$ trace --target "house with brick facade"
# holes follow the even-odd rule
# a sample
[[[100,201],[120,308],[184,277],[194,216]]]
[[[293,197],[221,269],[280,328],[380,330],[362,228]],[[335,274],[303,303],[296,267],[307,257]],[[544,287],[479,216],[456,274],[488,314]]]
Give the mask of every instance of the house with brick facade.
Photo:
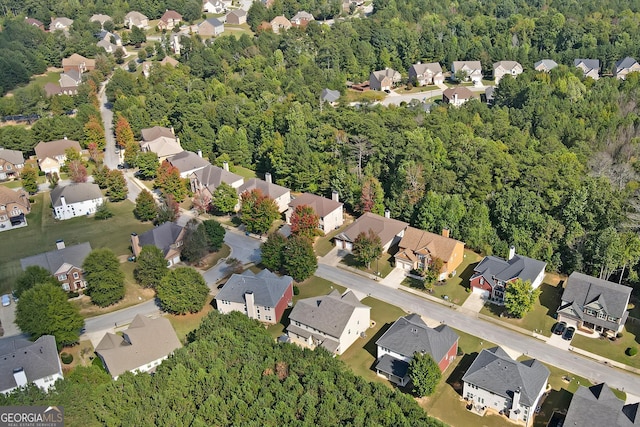
[[[22,151],[6,149],[0,146],[0,181],[19,178],[21,170],[24,168],[24,157]]]
[[[30,213],[30,204],[28,194],[22,189],[13,190],[4,186],[0,186],[0,231],[5,231],[21,227],[27,226],[26,215]]]
[[[87,286],[83,276],[82,264],[92,249],[90,243],[88,242],[66,247],[64,241],[60,240],[56,242],[56,250],[47,252],[21,259],[21,266],[24,271],[28,266],[36,265],[42,267],[49,271],[60,283],[61,287],[66,291],[80,292]]]

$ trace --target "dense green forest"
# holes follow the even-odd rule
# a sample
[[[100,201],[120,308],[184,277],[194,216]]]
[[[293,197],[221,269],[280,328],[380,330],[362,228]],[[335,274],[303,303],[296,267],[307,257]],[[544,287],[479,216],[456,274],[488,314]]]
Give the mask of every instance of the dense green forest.
[[[47,396],[34,386],[24,391],[0,397],[0,405],[63,405],[65,412],[65,425],[86,427],[95,425],[130,426],[166,425],[221,426],[405,426],[444,427],[439,421],[429,418],[410,396],[377,383],[371,383],[353,374],[344,363],[323,350],[312,351],[289,344],[277,344],[259,323],[237,312],[225,316],[213,311],[189,338],[189,343],[161,365],[153,376],[146,374],[134,375],[127,373],[114,382],[108,374],[95,366],[77,368],[63,381],[57,383],[55,391]]]

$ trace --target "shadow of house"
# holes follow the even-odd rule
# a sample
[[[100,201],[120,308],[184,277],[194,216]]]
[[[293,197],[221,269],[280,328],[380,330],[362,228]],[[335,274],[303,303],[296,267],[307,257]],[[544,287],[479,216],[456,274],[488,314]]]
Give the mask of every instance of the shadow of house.
[[[479,353],[475,352],[470,354],[464,354],[460,360],[455,368],[447,378],[446,383],[452,387],[460,396],[462,396],[463,384],[462,379],[464,375],[475,359]]]
[[[376,341],[391,327],[393,323],[385,323],[375,334],[375,335],[370,338],[364,346],[364,348],[371,356],[375,359],[370,367],[373,371],[373,367],[377,362],[377,348]]]
[[[541,305],[547,309],[546,315],[550,317],[555,317],[556,311],[561,302],[562,288],[563,282],[560,282],[556,287],[547,283],[542,283],[540,287],[541,293],[539,299]]]
[[[466,289],[470,288],[470,279],[474,273],[474,269],[478,264],[477,262],[475,263],[469,264],[459,275],[461,282],[462,286]]]

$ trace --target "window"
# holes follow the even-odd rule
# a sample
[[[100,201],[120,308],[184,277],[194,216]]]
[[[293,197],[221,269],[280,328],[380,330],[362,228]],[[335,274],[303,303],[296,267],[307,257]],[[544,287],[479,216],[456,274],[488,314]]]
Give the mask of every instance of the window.
[[[599,320],[600,319],[606,319],[607,317],[606,313],[602,312],[599,312],[597,316]]]
[[[6,167],[7,170],[12,170],[12,168],[10,164],[7,164]]]
[[[63,281],[67,279],[67,275],[66,274],[62,274],[58,275],[58,281]]]
[[[70,287],[68,283],[63,283],[62,286],[63,290],[68,291],[70,290]]]
[[[79,277],[79,273],[78,272],[74,272],[73,274],[73,278],[76,279],[80,278]]]
[[[272,317],[270,316],[265,316],[265,318],[267,321],[271,321],[272,319]]]

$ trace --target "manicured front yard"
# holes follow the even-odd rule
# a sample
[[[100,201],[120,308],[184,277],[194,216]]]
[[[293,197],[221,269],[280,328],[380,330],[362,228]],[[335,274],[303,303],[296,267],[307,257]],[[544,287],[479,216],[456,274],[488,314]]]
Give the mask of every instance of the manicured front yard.
[[[335,246],[332,240],[335,236],[345,230],[351,222],[345,224],[338,229],[332,231],[326,235],[320,237],[315,240],[314,247],[317,256],[323,257],[327,255]]]
[[[207,316],[214,309],[213,304],[213,296],[208,296],[207,301],[204,307],[200,312],[191,314],[181,315],[166,315],[175,330],[178,337],[181,342],[184,343],[187,336],[190,332],[198,328],[203,318]]]
[[[378,275],[384,278],[394,269],[394,256],[388,252],[384,252],[378,259],[371,262],[369,268],[357,261],[353,254],[348,254],[343,258],[342,262],[348,266],[353,267],[372,275]]]
[[[347,90],[343,96],[340,99],[341,103],[343,100],[345,103],[358,102],[371,102],[380,101],[384,99],[386,95],[384,92],[374,91],[371,90],[362,92],[353,90]]]
[[[622,337],[612,341],[608,339],[594,338],[587,337],[576,334],[571,343],[572,346],[588,351],[613,360],[636,368],[640,368],[640,354],[633,356],[627,356],[624,351],[629,347],[636,347],[640,349],[640,325],[627,320],[622,333]]]
[[[395,89],[394,91],[398,94],[402,95],[415,93],[426,92],[434,91],[439,89],[439,87],[434,85],[429,85],[431,86],[417,86],[410,88],[412,89],[407,89],[407,86],[402,86]]]

